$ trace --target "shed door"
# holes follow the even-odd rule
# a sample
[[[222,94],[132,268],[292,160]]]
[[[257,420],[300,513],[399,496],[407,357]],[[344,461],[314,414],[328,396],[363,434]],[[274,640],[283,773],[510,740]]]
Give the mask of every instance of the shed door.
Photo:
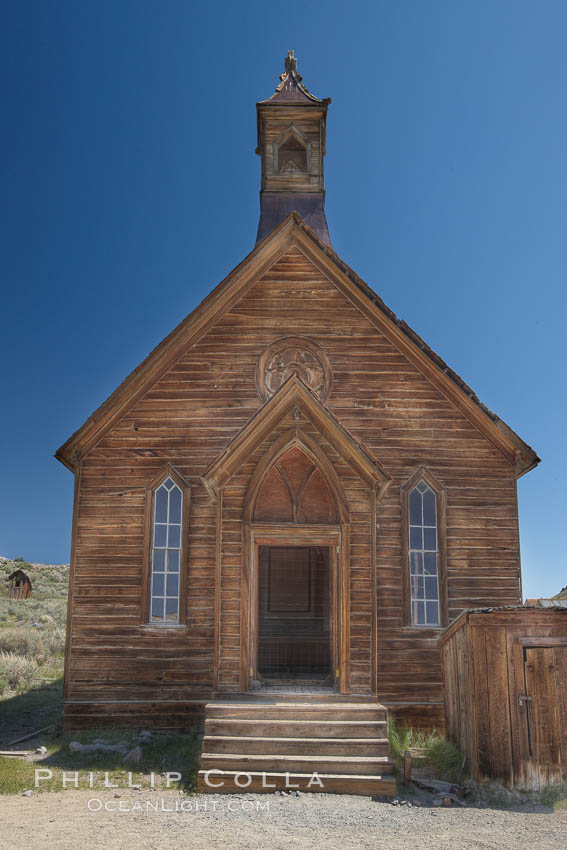
[[[527,701],[528,737],[529,756],[538,765],[558,766],[567,764],[567,646],[552,646],[550,647],[526,647],[524,656],[525,690]]]

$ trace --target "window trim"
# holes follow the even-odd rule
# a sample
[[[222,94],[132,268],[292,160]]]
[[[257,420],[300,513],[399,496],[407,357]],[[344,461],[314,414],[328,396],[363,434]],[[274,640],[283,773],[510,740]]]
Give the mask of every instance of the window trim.
[[[448,624],[448,604],[446,550],[446,487],[427,469],[426,465],[421,465],[401,487],[402,571],[402,614],[403,626],[421,630],[437,630],[445,628]],[[437,558],[440,625],[422,624],[412,622],[409,549],[409,494],[421,480],[434,492],[436,498],[437,520]]]
[[[182,628],[186,626],[187,604],[188,541],[191,492],[191,486],[173,466],[169,464],[147,484],[145,492],[144,535],[144,557],[142,575],[141,602],[141,618],[140,625],[145,628],[165,629]],[[153,543],[152,539],[154,494],[169,476],[182,492],[181,538],[180,561],[179,600],[179,616],[177,621],[160,623],[151,621],[150,617],[151,595],[151,566]]]

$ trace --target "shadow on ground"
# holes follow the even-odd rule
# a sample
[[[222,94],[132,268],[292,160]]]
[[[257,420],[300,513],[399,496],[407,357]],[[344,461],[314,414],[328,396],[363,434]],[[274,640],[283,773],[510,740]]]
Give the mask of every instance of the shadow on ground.
[[[45,727],[52,725],[56,727],[60,726],[62,714],[62,677],[54,681],[39,685],[22,694],[11,697],[0,701],[0,748],[5,748],[11,741]]]

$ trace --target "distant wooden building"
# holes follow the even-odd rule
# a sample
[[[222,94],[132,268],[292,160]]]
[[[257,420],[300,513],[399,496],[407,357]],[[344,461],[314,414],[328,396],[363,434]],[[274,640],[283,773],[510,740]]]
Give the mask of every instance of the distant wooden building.
[[[521,593],[516,480],[539,462],[536,453],[475,395],[465,382],[332,250],[324,209],[327,100],[320,100],[305,88],[291,52],[274,95],[257,104],[257,152],[261,158],[260,224],[255,248],[117,389],[55,455],[76,475],[64,703],[67,726],[107,722],[183,726],[199,715],[213,696],[248,694],[269,683],[318,682],[333,694],[377,700],[412,724],[442,726],[444,713],[441,662],[437,641],[445,626],[465,608],[520,603]]]
[[[10,574],[8,578],[8,596],[12,599],[17,600],[30,598],[32,593],[32,584],[30,579],[26,573],[21,569],[17,569]]]
[[[567,780],[567,600],[530,600],[524,607],[498,608],[465,612],[448,628],[439,641],[443,668],[447,735],[467,754],[474,779],[495,778],[509,785],[532,790],[551,783]]]

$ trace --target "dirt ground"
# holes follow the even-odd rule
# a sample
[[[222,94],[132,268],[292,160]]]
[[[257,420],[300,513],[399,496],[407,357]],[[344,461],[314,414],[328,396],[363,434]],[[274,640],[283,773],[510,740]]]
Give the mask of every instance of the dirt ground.
[[[298,797],[271,795],[201,795],[185,797],[178,793],[124,789],[99,791],[69,790],[62,792],[35,793],[30,797],[0,796],[0,848],[10,850],[43,850],[47,847],[62,850],[100,848],[107,850],[155,850],[185,848],[192,850],[282,850],[304,848],[351,850],[362,848],[397,850],[493,850],[557,850],[566,846],[567,811],[556,812],[542,807],[535,809],[437,808],[396,806],[362,797],[305,793]]]

